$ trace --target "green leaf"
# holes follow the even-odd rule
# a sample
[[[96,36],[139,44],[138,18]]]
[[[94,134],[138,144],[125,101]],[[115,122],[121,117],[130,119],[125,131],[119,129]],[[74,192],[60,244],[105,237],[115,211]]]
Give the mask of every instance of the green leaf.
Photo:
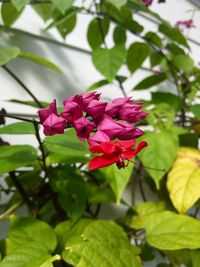
[[[148,142],[148,147],[141,151],[138,156],[141,161],[146,168],[146,170],[153,179],[155,183],[157,188],[159,188],[159,182],[160,180],[170,168],[176,157],[178,146],[178,140],[177,135],[172,134],[170,131],[165,130],[159,133],[147,132],[142,139]]]
[[[53,4],[57,7],[62,14],[64,14],[67,9],[71,8],[72,4],[73,4],[74,0],[52,0]]]
[[[24,52],[20,52],[20,55],[19,53],[18,57],[32,61],[43,66],[51,69],[59,73],[62,73],[61,69],[53,63],[46,59],[35,55],[31,53]]]
[[[165,202],[161,201],[157,202],[145,202],[137,205],[133,207],[133,210],[138,214],[134,216],[133,215],[131,222],[131,227],[133,227],[135,229],[140,229],[145,227],[145,220],[149,215],[166,210],[167,209],[167,205]]]
[[[20,167],[22,167],[28,165],[32,165],[37,158],[37,151],[34,147],[27,145],[13,145],[11,146],[0,146],[0,174],[1,174],[12,171]]]
[[[158,65],[162,62],[163,58],[163,57],[159,52],[155,51],[151,53],[150,58],[151,67],[154,67]]]
[[[89,157],[90,159],[90,154],[88,149],[88,145],[86,143],[79,141],[73,129],[69,129],[71,130],[66,131],[66,133],[61,135],[50,136],[45,138],[45,144],[47,148],[53,154],[50,154],[49,158],[51,162],[59,163],[62,162],[69,163],[84,162],[88,162]]]
[[[200,223],[198,220],[188,216],[180,214],[179,215],[175,213],[169,211],[159,212],[160,213],[150,215],[145,221],[145,228],[147,236],[147,240],[150,245],[159,249],[164,250],[174,250],[187,248],[190,249],[195,249],[200,247]]]
[[[160,48],[162,48],[163,45],[162,42],[161,38],[155,33],[150,31],[151,32],[147,32],[145,35],[146,40],[151,43],[155,45]]]
[[[92,57],[93,63],[99,72],[106,77],[109,82],[113,82],[112,81],[115,77],[118,71],[124,62],[126,57],[126,50],[124,45],[117,45],[111,49],[103,48],[98,48],[93,51],[93,53]]]
[[[0,50],[0,66],[4,65],[8,63],[12,60],[16,58],[19,54],[20,53],[20,49],[18,47],[10,46],[6,46],[2,47],[1,45]]]
[[[172,43],[168,43],[170,44],[167,44],[166,48],[169,50],[172,55],[178,55],[182,54],[185,55],[185,54],[184,50],[177,45],[178,44]]]
[[[199,137],[196,133],[189,133],[191,132],[187,133],[181,134],[179,136],[179,145],[182,146],[197,148],[198,147]]]
[[[154,129],[158,129],[160,130],[167,129],[171,129],[172,126],[175,118],[175,112],[171,107],[169,104],[163,103],[158,103],[160,104],[156,104],[156,105],[153,109],[149,110],[149,114],[145,120],[149,123],[148,124],[152,125]]]
[[[115,7],[120,8],[126,4],[127,2],[127,0],[106,0],[109,2],[115,6]]]
[[[128,239],[126,235],[120,226],[111,221],[107,221],[99,220],[90,223],[89,225],[85,227],[80,235],[80,237],[77,241],[67,245],[63,254],[63,259],[70,264],[74,266],[85,267],[99,266],[110,267],[138,267],[140,266],[139,262],[135,256],[139,253],[138,248],[134,247],[130,244]]]
[[[56,235],[52,228],[46,223],[32,218],[24,217],[17,217],[13,215],[10,218],[11,221],[10,226],[9,235],[7,240],[9,252],[13,251],[14,250],[18,247],[23,245],[27,245],[31,242],[36,242],[42,245],[46,250],[46,251],[50,253],[53,252],[56,246],[57,242]]]
[[[15,6],[18,11],[22,11],[20,10],[25,7],[25,5],[29,3],[31,1],[29,0],[11,0],[12,4]]]
[[[10,99],[12,100],[7,100],[10,102],[20,104],[31,106],[38,108],[38,105],[34,102],[36,101],[29,101],[31,100],[25,101],[24,101],[16,99]],[[49,106],[49,102],[39,102],[41,103],[43,107],[47,107]]]
[[[140,67],[148,56],[150,52],[149,46],[147,44],[139,42],[135,42],[129,47],[127,55],[127,62],[129,70],[133,73],[134,72]]]
[[[162,72],[154,75],[152,75],[146,78],[140,82],[135,86],[134,90],[138,90],[147,89],[159,84],[165,80],[167,79],[167,77],[166,73]]]
[[[87,35],[87,39],[89,44],[92,49],[96,49],[97,48],[103,43],[106,36],[108,32],[109,28],[109,20],[107,19],[103,19],[97,18],[99,19],[94,18],[90,23],[88,27]]]
[[[45,22],[49,19],[51,18],[53,10],[53,5],[48,3],[40,3],[42,4],[33,5],[32,7],[36,12]]]
[[[0,134],[35,134],[35,130],[33,124],[29,122],[17,122],[12,124],[11,124],[1,127],[0,128]]]
[[[194,62],[192,58],[186,55],[180,54],[181,55],[177,55],[173,57],[172,62],[176,68],[180,71],[182,71],[186,73],[187,74],[188,74],[192,71],[194,66]]]
[[[175,112],[178,112],[181,108],[183,104],[183,102],[181,98],[176,95],[172,94],[173,93],[163,92],[153,92],[152,95],[152,103],[157,104],[161,103],[165,103],[169,105]]]
[[[80,8],[72,8],[74,9],[69,9],[64,15],[60,16],[60,15],[53,20],[53,22],[52,22],[46,27],[44,31],[46,31],[50,29],[50,28],[57,27],[59,31],[60,31],[64,34],[64,29],[68,30],[65,33],[66,34],[68,34],[74,27],[76,23],[76,15],[80,10]],[[69,30],[68,28],[69,25]]]
[[[192,262],[192,267],[199,267],[200,261],[200,251],[198,250],[192,250],[190,251],[190,255]]]
[[[23,10],[23,9],[19,11],[16,9],[14,5],[10,3],[4,3],[6,2],[2,3],[1,10],[1,15],[3,22],[5,26],[9,27],[18,19],[21,14]]]
[[[7,267],[11,266],[20,267],[31,267],[35,266],[40,267],[53,267],[53,262],[57,260],[61,260],[59,255],[51,256],[43,245],[39,243],[35,242],[30,242],[26,244],[17,248],[11,253],[6,256],[0,264],[0,267]]]
[[[189,48],[187,41],[184,36],[179,30],[179,29],[173,27],[169,24],[167,23],[163,23],[159,25],[159,31],[169,38],[170,39],[188,48]]]
[[[55,232],[57,237],[57,243],[56,252],[58,253],[62,253],[63,249],[64,251],[65,245],[67,242],[67,238],[70,230],[71,230],[73,223],[69,220],[66,221],[62,222],[56,225],[56,227],[54,229]]]
[[[190,107],[190,111],[194,114],[196,118],[200,119],[200,104],[196,104],[194,105],[193,105]]]
[[[200,169],[199,165],[200,159],[200,154],[199,150],[191,148],[187,148],[181,147],[179,150],[176,160],[173,165],[171,170],[168,175],[167,186],[172,202],[175,207],[180,213],[184,213],[191,208],[194,204],[200,197],[200,190],[199,186],[200,182]]]
[[[126,31],[123,27],[119,26],[116,26],[114,31],[113,34],[113,38],[116,46],[117,45],[123,43],[127,42],[126,41]]]
[[[98,89],[103,86],[108,84],[110,83],[106,80],[105,79],[101,80],[93,84],[84,91],[86,92]]]
[[[66,167],[61,167],[54,169],[52,168],[49,175],[51,187],[58,195],[58,199],[61,205],[66,211],[68,215],[72,220],[76,220],[84,213],[86,201],[86,191],[85,184],[80,173],[76,170],[70,167],[64,166]]]
[[[112,189],[116,197],[117,204],[118,203],[120,203],[121,197],[124,191],[124,190],[128,183],[133,170],[133,165],[129,164],[126,168],[122,169],[119,170],[117,166],[114,164],[110,166],[109,166],[100,171],[103,175],[106,181],[108,182]]]

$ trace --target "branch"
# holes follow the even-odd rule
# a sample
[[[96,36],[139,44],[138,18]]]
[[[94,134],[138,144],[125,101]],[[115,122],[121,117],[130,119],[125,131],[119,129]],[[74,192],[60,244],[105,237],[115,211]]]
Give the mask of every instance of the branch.
[[[15,80],[15,82],[16,80],[18,84],[21,85],[21,86],[32,98],[38,106],[38,107],[42,108],[44,106],[41,103],[28,88],[13,72],[6,66],[5,65],[1,67]]]
[[[39,148],[41,152],[42,157],[43,169],[45,173],[45,177],[48,177],[47,172],[47,170],[45,158],[46,158],[44,149],[43,144],[43,142],[42,142],[40,137],[38,124],[34,119],[33,122],[35,130],[35,134],[39,144]]]
[[[10,177],[13,183],[17,189],[21,196],[23,200],[31,212],[34,213],[35,208],[33,203],[30,199],[26,191],[20,181],[18,180],[16,175],[14,171],[10,171],[12,172],[9,172]]]
[[[5,114],[1,112],[0,113],[0,117],[5,117],[14,119],[27,122],[33,123],[33,120],[27,119],[20,117],[8,114],[7,113]],[[39,121],[35,121],[34,119],[35,123],[40,124],[40,122]]]

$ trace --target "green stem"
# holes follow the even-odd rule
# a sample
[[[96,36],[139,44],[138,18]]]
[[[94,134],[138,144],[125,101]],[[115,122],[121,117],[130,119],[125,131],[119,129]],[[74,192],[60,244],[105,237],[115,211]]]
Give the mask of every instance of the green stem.
[[[1,112],[0,113],[0,117],[5,117],[14,119],[27,122],[33,123],[33,120],[27,119],[20,117],[8,114],[7,113],[5,114]],[[35,122],[35,123],[40,124],[40,122],[36,121]]]
[[[38,107],[42,108],[44,106],[41,103],[28,88],[13,72],[6,66],[2,66],[3,69],[18,83],[32,98],[38,106]]]

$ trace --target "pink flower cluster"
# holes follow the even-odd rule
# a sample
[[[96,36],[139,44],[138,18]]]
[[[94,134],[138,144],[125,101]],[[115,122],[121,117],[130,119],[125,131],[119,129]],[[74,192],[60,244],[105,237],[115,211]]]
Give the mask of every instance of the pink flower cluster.
[[[139,102],[133,102],[130,97],[119,98],[115,99],[110,103],[100,101],[100,94],[96,93],[87,93],[78,95],[65,99],[63,103],[64,109],[60,115],[57,113],[56,100],[53,101],[48,108],[43,108],[38,111],[40,121],[44,128],[44,135],[51,135],[64,133],[65,128],[69,127],[73,127],[76,131],[78,138],[83,141],[87,139],[90,146],[98,145],[104,142],[108,142],[114,139],[125,140],[131,140],[143,135],[143,131],[133,126],[132,124],[146,117],[147,113],[141,109],[143,104]]]

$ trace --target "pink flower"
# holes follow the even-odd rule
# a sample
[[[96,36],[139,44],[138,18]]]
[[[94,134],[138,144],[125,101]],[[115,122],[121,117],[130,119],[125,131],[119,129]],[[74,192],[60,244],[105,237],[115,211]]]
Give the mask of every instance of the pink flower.
[[[117,135],[116,139],[117,138],[121,140],[127,140],[136,138],[144,134],[144,132],[138,128],[135,127],[129,124],[122,122],[116,122],[124,129]]]
[[[105,167],[113,164],[115,162],[119,169],[122,168],[126,167],[129,160],[142,150],[142,149],[148,145],[145,141],[140,142],[136,148],[134,147],[137,141],[133,140],[129,140],[127,141],[122,141],[106,142],[99,145],[93,146],[89,148],[91,152],[96,153],[101,153],[102,155],[94,157],[89,163],[89,170],[93,170]]]
[[[100,99],[100,95],[102,94],[99,93],[94,92],[90,93],[86,93],[79,96],[81,96],[81,105],[84,111],[86,111],[89,104],[92,100],[98,100]]]
[[[74,121],[73,122],[73,126],[75,129],[80,140],[84,141],[87,137],[88,138],[91,132],[95,127],[95,125],[86,118],[83,115],[82,117]]]
[[[122,140],[126,140],[135,138],[142,135],[143,133],[144,132],[136,128],[129,124],[123,122],[115,121],[112,119],[108,117],[105,117],[101,122],[98,127],[98,130],[102,131],[107,134],[110,138],[110,139],[115,138],[117,138]]]
[[[140,108],[139,104],[138,107],[134,108],[134,104],[126,104],[120,108],[118,112],[118,117],[121,119],[126,121],[130,123],[133,123],[143,119],[147,116],[148,113],[144,111],[139,109]]]
[[[80,95],[76,95],[71,97],[66,98],[63,102],[64,107],[69,103],[74,102],[78,104],[80,104],[81,100],[81,99]]]
[[[97,100],[92,100],[88,105],[86,110],[89,115],[94,119],[101,117],[104,115],[107,104],[108,103],[101,102]]]
[[[111,117],[116,117],[118,111],[124,104],[128,103],[132,103],[131,98],[129,97],[126,97],[122,98],[117,98],[112,101],[112,103],[108,103],[106,107],[106,111],[105,113]]]
[[[44,130],[43,131],[46,136],[50,136],[56,134],[60,134],[64,133],[65,125],[66,123],[64,119],[59,117],[53,113],[52,114],[48,116],[48,117],[43,123]]]
[[[101,131],[97,131],[94,135],[88,138],[88,142],[90,146],[98,145],[105,142],[109,142],[110,140],[110,139],[107,134]]]
[[[80,105],[74,102],[65,102],[65,105],[64,110],[61,114],[61,116],[69,122],[71,123],[72,122],[76,120],[81,117],[82,117],[83,111],[80,106]]]
[[[43,108],[38,110],[38,114],[40,119],[40,121],[43,125],[43,123],[51,114],[54,114],[58,116],[57,111],[56,104],[56,100],[54,100],[50,105],[48,108]]]

